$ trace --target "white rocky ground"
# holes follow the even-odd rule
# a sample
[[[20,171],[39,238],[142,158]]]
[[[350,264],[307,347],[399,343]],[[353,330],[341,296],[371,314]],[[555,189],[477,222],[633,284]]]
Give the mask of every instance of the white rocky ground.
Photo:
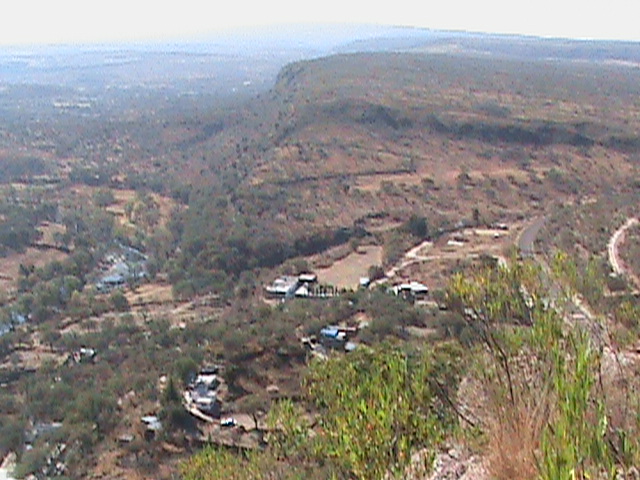
[[[12,473],[15,466],[16,457],[14,453],[10,453],[2,462],[0,465],[0,480],[14,480]]]

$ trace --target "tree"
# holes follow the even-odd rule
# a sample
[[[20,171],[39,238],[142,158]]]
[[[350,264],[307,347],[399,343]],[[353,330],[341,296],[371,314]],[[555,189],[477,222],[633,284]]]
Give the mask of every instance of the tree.
[[[101,207],[106,207],[113,204],[115,202],[115,198],[111,190],[106,188],[102,188],[95,192],[93,199],[96,206]]]
[[[357,350],[353,355],[331,358],[327,361],[313,363],[305,381],[306,391],[310,399],[319,411],[319,432],[315,440],[316,451],[340,467],[344,474],[352,478],[373,479],[383,478],[388,472],[401,473],[408,462],[413,449],[423,447],[433,450],[443,439],[446,432],[456,424],[456,418],[453,412],[436,400],[437,396],[433,384],[435,363],[433,353],[424,353],[413,358],[398,350],[387,347],[375,350]],[[457,364],[452,357],[448,360],[450,367]],[[437,364],[447,365],[446,361]]]
[[[18,452],[23,448],[26,424],[26,422],[19,418],[3,415],[0,420],[0,457],[4,457],[9,451]]]
[[[406,229],[409,233],[415,237],[422,239],[423,238],[427,238],[428,234],[428,227],[427,223],[426,218],[412,214],[406,224]]]
[[[173,404],[179,404],[181,400],[181,397],[176,385],[174,378],[171,375],[168,380],[167,384],[163,392],[162,399],[162,404],[165,406]]]
[[[115,415],[117,408],[117,404],[112,394],[106,391],[89,390],[81,392],[75,398],[72,405],[68,408],[65,418],[70,424],[77,423],[86,423],[93,424],[98,438],[102,438],[105,435],[110,432],[117,422],[117,416]]]
[[[385,277],[385,273],[383,267],[379,265],[373,265],[368,268],[368,272],[369,280],[372,282]]]
[[[49,449],[45,446],[42,446],[26,451],[21,460],[16,466],[14,472],[13,472],[17,478],[25,478],[42,470],[42,469],[46,464],[49,453]]]
[[[121,290],[116,290],[110,295],[109,300],[114,309],[119,312],[123,312],[128,311],[130,307],[127,299]]]
[[[59,330],[49,323],[47,323],[41,328],[40,333],[41,338],[43,342],[48,345],[51,351],[54,351],[54,344],[60,340],[61,336]]]
[[[193,378],[198,371],[198,365],[192,357],[186,356],[180,358],[175,362],[174,367],[177,377],[181,380],[184,385],[188,384]]]
[[[188,428],[193,422],[191,416],[182,405],[181,396],[174,379],[171,375],[163,392],[161,401],[162,405],[162,409],[160,413],[160,418],[162,419],[167,430],[180,429]]]
[[[473,208],[472,213],[473,221],[474,225],[478,226],[480,223],[480,212],[478,208],[476,207],[477,208]]]

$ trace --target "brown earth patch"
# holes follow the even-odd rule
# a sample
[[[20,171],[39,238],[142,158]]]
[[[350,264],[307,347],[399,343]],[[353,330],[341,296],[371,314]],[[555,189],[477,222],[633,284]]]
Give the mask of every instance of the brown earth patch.
[[[375,265],[381,265],[382,261],[382,247],[378,246],[364,246],[358,248],[358,252],[352,252],[344,258],[333,263],[330,267],[316,270],[317,275],[320,282],[334,285],[341,288],[358,288],[360,278],[367,276],[369,267]]]
[[[125,294],[125,296],[131,305],[161,304],[173,302],[172,286],[168,284],[158,283],[148,283],[135,288],[135,290],[128,290]]]

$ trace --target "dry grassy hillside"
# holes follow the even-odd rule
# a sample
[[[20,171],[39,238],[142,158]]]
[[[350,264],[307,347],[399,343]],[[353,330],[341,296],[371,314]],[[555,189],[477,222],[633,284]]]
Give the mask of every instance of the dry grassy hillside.
[[[544,206],[550,198],[559,199],[618,189],[627,184],[638,168],[635,152],[639,139],[638,71],[621,67],[603,67],[538,62],[530,64],[515,61],[470,59],[401,54],[336,56],[289,66],[282,71],[269,101],[263,104],[268,114],[263,119],[263,128],[268,128],[268,142],[262,141],[243,184],[245,189],[285,188],[289,200],[277,207],[285,222],[343,226],[371,213],[385,212],[396,218],[417,211],[451,219],[469,216],[476,206],[487,217],[494,218]]]
[[[640,285],[640,226],[636,225],[629,229],[624,240],[621,251],[621,256],[626,268],[627,267],[630,273],[634,278],[636,285]]]

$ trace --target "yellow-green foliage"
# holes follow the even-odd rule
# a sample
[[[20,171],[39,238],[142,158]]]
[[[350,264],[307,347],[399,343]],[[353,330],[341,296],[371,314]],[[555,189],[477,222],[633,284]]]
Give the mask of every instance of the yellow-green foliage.
[[[446,345],[435,352],[407,354],[395,348],[385,347],[374,350],[363,349],[352,354],[312,364],[305,381],[308,405],[314,413],[312,423],[300,404],[284,401],[275,404],[269,416],[270,431],[266,450],[242,456],[217,449],[207,449],[195,456],[183,466],[184,480],[243,479],[292,479],[296,478],[339,479],[378,479],[395,474],[400,479],[414,449],[427,448],[432,454],[455,425],[455,419],[444,397],[456,390],[459,351]]]
[[[570,306],[571,301],[561,295],[562,288],[544,288],[554,282],[533,265],[519,264],[509,269],[505,268],[480,270],[467,277],[457,276],[452,279],[448,291],[448,300],[453,307],[465,311],[468,321],[478,333],[478,339],[484,348],[478,349],[478,361],[483,365],[482,376],[484,391],[488,393],[488,434],[490,439],[498,439],[490,447],[498,452],[488,452],[499,460],[493,464],[495,478],[539,478],[545,480],[565,480],[612,477],[615,473],[637,463],[640,450],[637,438],[639,411],[636,404],[627,401],[626,420],[613,427],[610,418],[622,415],[610,406],[610,397],[629,395],[612,381],[605,387],[602,378],[604,371],[599,336],[580,329],[589,325],[568,323],[564,318],[571,318],[560,306]],[[574,285],[590,283],[597,275],[588,273],[581,278],[574,263],[561,253],[556,258],[552,271],[564,282]],[[523,319],[528,320],[532,328],[515,327]],[[628,307],[623,313],[634,315]]]
[[[625,300],[617,307],[614,313],[614,317],[617,322],[631,329],[637,329],[640,325],[640,305],[637,301]]]
[[[484,268],[468,276],[454,275],[447,292],[448,305],[464,314],[477,339],[471,352],[485,402],[484,419],[479,425],[484,429],[491,473],[496,480],[517,479],[566,480],[611,477],[640,461],[639,411],[631,388],[620,388],[620,382],[603,380],[604,373],[599,337],[581,329],[584,325],[571,325],[564,309],[572,303],[543,271],[531,263],[517,263],[508,268]],[[185,480],[234,479],[360,479],[403,478],[412,453],[425,448],[428,466],[437,447],[456,430],[456,417],[454,411],[463,356],[458,346],[448,343],[426,352],[407,352],[396,347],[384,346],[312,363],[304,380],[305,402],[284,401],[275,405],[270,415],[269,445],[264,451],[240,457],[224,451],[208,449],[194,457],[184,468]],[[561,273],[560,262],[553,266],[560,274],[576,278],[570,264]],[[627,307],[620,314],[636,315],[633,308]],[[624,403],[624,411],[615,407]]]
[[[530,263],[518,263],[509,268],[483,268],[471,276],[466,276],[460,273],[452,277],[447,290],[447,302],[454,309],[462,311],[466,309],[466,315],[470,310],[477,321],[474,326],[507,323],[530,324],[534,321],[531,315],[533,311],[533,306],[542,300],[544,293],[542,286],[538,281],[539,275],[539,269]]]
[[[268,452],[250,452],[243,454],[237,454],[222,448],[208,447],[201,451],[182,466],[182,480],[301,480],[305,478],[304,474],[293,466],[279,462]]]
[[[303,460],[306,458],[306,447],[310,432],[308,423],[303,420],[304,413],[300,405],[296,404],[290,400],[285,399],[274,404],[269,413],[268,420],[268,424],[272,433],[269,436],[268,441],[273,452],[278,458],[292,458],[297,455]]]
[[[412,359],[402,352],[394,349],[382,349],[377,351],[362,350],[348,357],[335,357],[326,362],[318,362],[312,365],[306,383],[309,394],[319,411],[319,428],[312,445],[314,454],[319,458],[330,459],[346,476],[365,479],[380,479],[389,471],[401,472],[409,460],[412,450],[418,447],[436,447],[454,424],[454,419],[447,408],[438,401],[434,386],[439,374],[436,370],[436,361],[433,354],[422,354]]]
[[[600,261],[594,257],[582,265],[577,262],[565,252],[559,251],[554,254],[552,259],[551,266],[552,271],[555,277],[560,280],[565,287],[565,294],[569,296],[576,292],[581,294],[586,300],[592,308],[600,310],[603,302],[605,286],[605,275]]]
[[[542,453],[539,463],[540,477],[545,480],[571,480],[577,478],[591,478],[612,471],[615,461],[615,452],[611,450],[606,440],[607,430],[607,419],[602,398],[596,388],[600,363],[600,355],[592,346],[585,333],[572,331],[561,341],[557,341],[559,337],[541,338],[549,342],[548,348],[553,360],[553,365],[550,376],[554,384],[556,401],[554,415],[543,432],[541,446]]]

